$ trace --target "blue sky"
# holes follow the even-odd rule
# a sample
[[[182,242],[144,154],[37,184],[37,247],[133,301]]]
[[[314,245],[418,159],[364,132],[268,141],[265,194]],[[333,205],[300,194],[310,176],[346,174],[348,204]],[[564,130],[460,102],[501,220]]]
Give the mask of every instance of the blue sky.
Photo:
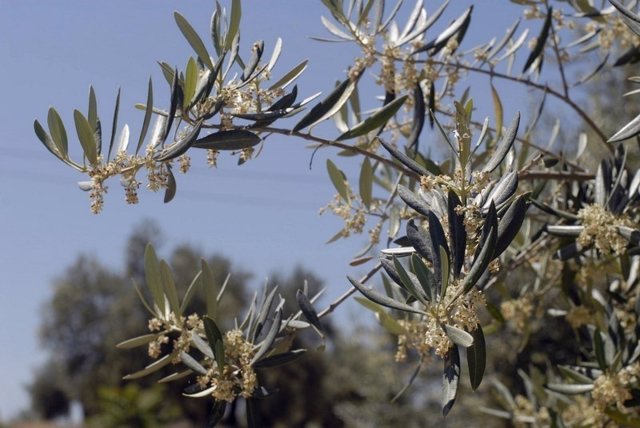
[[[110,123],[116,92],[122,87],[121,124],[128,123],[136,137],[143,115],[132,106],[145,100],[147,79],[151,73],[158,105],[168,104],[168,91],[155,61],[160,60],[183,67],[192,51],[173,22],[173,10],[178,9],[206,39],[213,2],[161,2],[149,0],[99,2],[48,0],[0,1],[0,55],[4,63],[0,88],[0,223],[2,230],[0,245],[0,336],[5,341],[0,356],[0,421],[29,405],[24,386],[30,380],[31,370],[46,358],[36,339],[43,305],[51,294],[51,283],[82,251],[92,255],[108,266],[121,267],[125,240],[134,227],[146,219],[155,219],[164,231],[168,248],[185,241],[198,246],[205,252],[219,251],[263,279],[273,269],[287,269],[300,262],[327,280],[328,296],[335,297],[348,288],[344,275],[358,275],[364,269],[348,267],[348,260],[366,243],[366,235],[329,245],[323,243],[341,227],[341,221],[329,215],[318,217],[318,209],[330,200],[334,192],[323,166],[328,155],[341,167],[355,174],[355,159],[337,158],[332,150],[321,151],[316,157],[313,170],[308,170],[310,152],[304,141],[281,137],[270,139],[259,158],[239,168],[232,157],[222,156],[217,170],[207,169],[204,156],[192,155],[193,170],[186,176],[178,176],[178,195],[171,204],[162,204],[162,195],[141,190],[139,206],[126,206],[119,184],[112,181],[102,215],[90,214],[87,195],[77,188],[76,182],[85,178],[48,155],[33,133],[33,120],[46,121],[47,110],[52,104],[61,114],[71,138],[73,133],[72,111],[75,107],[86,111],[88,87],[95,87],[103,123]],[[307,39],[311,35],[326,35],[319,18],[326,13],[320,1],[281,0],[261,1],[244,1],[241,44],[247,49],[254,40],[263,39],[269,55],[278,35],[284,40],[283,53],[274,74],[283,73],[306,57],[310,59],[309,69],[298,82],[302,97],[330,89],[335,80],[341,79],[356,52],[347,45],[325,44]],[[470,36],[485,41],[492,35],[500,37],[520,11],[506,0],[483,0],[475,12]],[[442,24],[458,16],[470,1],[452,1]],[[490,99],[485,91],[477,93],[480,117],[489,113]],[[519,102],[513,96],[503,101],[507,108]],[[427,2],[428,11],[437,8],[435,2]],[[330,126],[318,129],[328,135]]]

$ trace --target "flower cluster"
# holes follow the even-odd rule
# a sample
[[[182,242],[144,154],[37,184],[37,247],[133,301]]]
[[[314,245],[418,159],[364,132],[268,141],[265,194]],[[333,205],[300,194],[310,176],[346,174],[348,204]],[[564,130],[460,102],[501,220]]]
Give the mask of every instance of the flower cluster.
[[[213,387],[212,395],[215,400],[220,400],[228,402],[232,402],[238,396],[245,398],[251,397],[257,385],[257,379],[256,374],[250,363],[254,353],[253,345],[245,339],[240,330],[235,329],[227,332],[223,338],[225,353],[225,366],[221,372],[218,366],[214,361],[208,360],[209,367],[206,375],[202,375],[197,378],[198,384],[204,389]]]
[[[251,365],[251,361],[255,352],[254,346],[244,338],[242,331],[235,329],[227,332],[223,338],[225,353],[225,364],[221,372],[215,361],[206,357],[202,364],[207,370],[206,374],[198,376],[197,383],[204,389],[213,388],[212,395],[214,399],[230,402],[239,396],[249,399],[258,384],[256,374]],[[176,364],[181,362],[180,355],[181,351],[188,352],[192,345],[192,337],[194,333],[204,338],[204,324],[199,315],[193,314],[178,320],[172,312],[166,320],[155,317],[149,320],[148,325],[149,332],[158,333],[156,338],[148,344],[148,353],[150,357],[156,359],[163,354],[163,345],[167,345],[171,342],[172,353],[176,354],[171,363]],[[177,337],[171,341],[169,333],[178,333]]]
[[[578,212],[578,217],[582,220],[584,228],[578,237],[577,242],[583,247],[588,247],[593,245],[604,254],[622,254],[625,250],[627,246],[627,242],[618,232],[618,226],[630,226],[629,221],[622,217],[618,217],[611,213],[601,206],[596,204],[592,204],[585,207]]]
[[[513,322],[517,331],[519,332],[523,332],[529,320],[533,314],[534,307],[532,298],[528,293],[518,298],[501,302],[500,310],[505,320]]]
[[[179,333],[178,337],[173,340],[171,346],[177,356],[171,361],[175,364],[181,361],[178,355],[179,351],[183,351],[187,352],[191,346],[191,330],[203,331],[203,325],[200,317],[196,314],[192,314],[186,318],[182,316],[179,321],[172,311],[167,319],[162,320],[156,317],[153,318],[148,321],[148,330],[153,333],[158,332],[157,338],[148,344],[148,355],[152,358],[156,359],[162,355],[162,346],[170,342],[169,334],[173,332]]]
[[[615,375],[603,374],[594,381],[594,387],[591,395],[593,399],[593,403],[595,407],[599,412],[603,413],[605,409],[614,404],[619,410],[623,410],[624,406],[623,405],[624,401],[632,398],[630,393],[621,381],[619,377]]]
[[[341,232],[341,237],[347,237],[354,233],[358,234],[362,233],[366,222],[366,211],[364,207],[352,208],[352,205],[344,201],[344,200],[340,195],[336,194],[331,202],[327,206],[320,209],[320,214],[323,214],[326,210],[330,210],[331,212],[344,220],[344,226]]]
[[[398,336],[398,346],[396,354],[396,361],[405,361],[408,349],[414,349],[425,361],[433,350],[437,356],[444,357],[453,343],[447,335],[443,327],[444,323],[471,332],[479,326],[478,311],[487,305],[483,293],[475,289],[464,295],[460,295],[460,287],[455,281],[447,287],[447,293],[441,301],[435,302],[425,309],[428,315],[419,320],[399,320],[400,325],[404,328],[406,332]]]
[[[516,406],[513,410],[514,427],[519,428],[528,428],[532,426],[530,421],[533,420],[541,426],[549,426],[551,421],[551,416],[547,407],[543,406],[536,410],[535,406],[529,399],[522,395],[519,394],[514,397],[514,401]]]

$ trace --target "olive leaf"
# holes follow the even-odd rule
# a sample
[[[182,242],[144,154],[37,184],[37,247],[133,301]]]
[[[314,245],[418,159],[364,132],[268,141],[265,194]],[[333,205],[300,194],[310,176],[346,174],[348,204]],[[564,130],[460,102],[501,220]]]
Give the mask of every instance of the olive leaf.
[[[214,321],[209,316],[205,316],[203,320],[205,332],[208,341],[215,358],[218,368],[221,373],[224,369],[225,363],[225,358],[223,338],[221,332]]]
[[[93,165],[97,164],[97,158],[98,154],[97,149],[97,145],[93,131],[89,122],[85,116],[79,110],[74,110],[74,120],[78,137],[85,156],[89,162]]]
[[[412,171],[422,176],[427,176],[431,175],[425,168],[390,144],[381,139],[379,139],[382,146],[395,158]]]
[[[148,82],[148,91],[144,117],[142,126],[135,153],[139,153],[147,133],[151,117],[153,110],[153,86],[151,76]]]
[[[390,102],[378,110],[369,117],[338,137],[337,141],[354,138],[366,134],[371,131],[385,126],[389,119],[393,117],[402,106],[406,100],[408,96],[406,95]]]
[[[347,182],[345,174],[328,158],[326,164],[329,176],[332,182],[338,193],[344,201],[348,204],[350,204],[350,194],[349,190],[347,186]]]
[[[190,24],[177,10],[174,14],[174,18],[180,30],[187,41],[193,49],[202,63],[207,66],[212,71],[214,67],[207,50],[202,40]]]
[[[520,112],[517,112],[509,127],[489,160],[486,164],[483,169],[484,172],[492,172],[500,165],[511,148],[516,138],[520,120]]]
[[[314,125],[330,117],[337,112],[348,99],[355,88],[359,79],[360,75],[354,79],[348,78],[338,85],[326,98],[311,109],[293,128],[293,132],[297,132],[303,129]]]
[[[250,131],[241,129],[235,129],[231,130],[225,130],[210,134],[194,141],[193,148],[220,150],[226,151],[229,150],[240,150],[252,147],[260,143],[262,140],[258,135]]]
[[[399,310],[404,312],[408,312],[426,315],[424,311],[410,305],[400,302],[365,286],[358,281],[348,276],[348,279],[354,287],[366,297],[372,301],[386,307]]]
[[[545,21],[541,30],[540,34],[536,40],[536,43],[527,60],[523,68],[523,73],[527,72],[536,60],[540,57],[543,52],[547,39],[549,35],[552,23],[553,10],[552,6],[547,10]]]
[[[457,346],[453,345],[448,351],[444,359],[444,369],[442,378],[443,382],[442,391],[442,412],[445,418],[454,405],[457,394],[461,371],[459,350]]]
[[[480,386],[484,373],[486,365],[486,345],[483,331],[480,325],[478,324],[475,330],[470,333],[473,337],[473,344],[467,348],[467,360],[469,372],[469,377],[472,389],[475,390]]]

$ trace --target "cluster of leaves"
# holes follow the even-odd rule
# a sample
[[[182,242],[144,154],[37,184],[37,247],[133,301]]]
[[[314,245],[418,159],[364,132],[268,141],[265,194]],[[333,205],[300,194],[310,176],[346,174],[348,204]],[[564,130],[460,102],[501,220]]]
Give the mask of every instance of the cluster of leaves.
[[[528,396],[515,396],[500,382],[496,382],[504,410],[486,409],[489,413],[521,423],[568,425],[577,423],[636,423],[638,389],[637,279],[640,211],[637,206],[640,175],[628,166],[627,152],[612,145],[640,133],[640,120],[636,118],[610,138],[574,98],[575,90],[607,67],[623,66],[637,61],[640,18],[616,0],[598,8],[590,1],[559,2],[555,9],[548,0],[512,0],[525,7],[525,18],[542,19],[539,35],[531,41],[519,75],[512,68],[523,52],[529,29],[517,36],[520,19],[507,29],[505,36],[462,51],[474,10],[471,6],[434,37],[429,33],[447,9],[448,1],[428,16],[423,0],[417,0],[403,25],[398,24],[402,0],[387,12],[384,0],[353,1],[323,0],[333,20],[323,17],[321,21],[334,38],[321,40],[355,43],[362,51],[342,81],[289,128],[275,128],[271,124],[300,113],[316,96],[297,102],[297,88],[286,89],[306,67],[306,60],[265,88],[280,53],[279,41],[269,62],[262,62],[263,42],[255,43],[246,62],[239,55],[240,0],[233,0],[229,19],[218,4],[211,22],[211,37],[216,57],[211,57],[203,42],[185,18],[176,12],[177,25],[195,52],[183,72],[161,63],[171,94],[169,110],[156,109],[150,82],[142,130],[134,155],[127,155],[128,127],[114,153],[117,105],[107,157],[101,155],[101,130],[94,94],[91,90],[88,117],[77,111],[73,116],[86,163],[70,161],[65,128],[56,110],[48,111],[49,133],[36,121],[35,132],[48,149],[61,160],[92,177],[83,187],[92,191],[92,206],[96,212],[102,207],[103,180],[121,174],[129,202],[135,201],[136,171],[147,168],[151,189],[166,188],[165,202],[171,200],[176,190],[171,168],[175,161],[186,172],[190,148],[207,149],[211,164],[220,150],[240,151],[242,162],[271,134],[287,134],[313,141],[317,146],[341,148],[340,155],[363,155],[356,195],[344,172],[330,159],[326,166],[337,196],[328,208],[345,219],[345,226],[330,241],[363,231],[368,219],[376,221],[369,244],[351,264],[363,264],[377,258],[381,231],[388,224],[387,240],[379,261],[362,280],[349,279],[353,286],[344,297],[360,290],[359,302],[375,313],[383,326],[398,339],[398,360],[410,349],[420,356],[414,378],[434,353],[444,360],[442,412],[447,415],[456,397],[461,372],[460,349],[465,347],[472,389],[482,382],[487,359],[484,332],[495,332],[512,320],[524,343],[537,333],[529,321],[535,308],[564,320],[572,327],[582,347],[572,353],[572,364],[559,366],[547,355],[545,369],[525,367],[519,374]],[[221,296],[207,295],[207,316],[185,318],[184,309],[195,289],[212,290],[206,263],[180,302],[169,269],[149,248],[144,260],[153,302],[147,303],[156,332],[120,344],[125,347],[153,344],[165,356],[128,378],[141,377],[177,361],[187,368],[163,380],[168,381],[197,373],[199,381],[187,394],[217,397],[222,373],[234,373],[235,379],[255,369],[294,360],[303,351],[288,349],[294,330],[312,325],[319,330],[319,317],[305,291],[296,296],[301,312],[284,320],[273,290],[254,300],[244,320],[236,325],[247,351],[247,365],[229,362],[231,340],[219,330],[215,309]],[[593,172],[580,163],[589,143],[587,132],[580,133],[578,151],[572,156],[552,150],[561,132],[559,119],[549,133],[549,144],[544,148],[536,131],[549,96],[562,102],[610,154]],[[529,124],[521,127],[519,112],[505,128],[503,103],[493,82],[498,80],[514,82],[541,93],[542,99]],[[489,77],[496,126],[472,120],[474,105],[468,88],[461,91],[458,84],[468,72]],[[358,89],[365,76],[372,74],[383,91],[383,104],[365,116]],[[227,402],[244,395],[250,421],[255,421],[252,400],[268,391],[252,383],[250,389],[234,388],[228,400],[217,398],[214,406],[222,415]],[[449,153],[440,163],[420,143],[426,132],[438,133]],[[589,55],[599,55],[595,69],[571,82],[566,68]],[[340,134],[327,140],[312,134],[311,127],[332,117]],[[539,83],[545,62],[556,62],[560,86]],[[363,285],[383,267],[384,294]],[[534,278],[515,291],[506,277],[518,273]],[[143,155],[139,155],[153,114],[158,123]],[[160,346],[169,334],[178,336],[168,350]],[[481,327],[485,305],[492,322],[486,328]],[[173,124],[184,127],[165,145]],[[241,73],[230,78],[233,65],[239,66]],[[577,19],[589,21],[585,28],[577,28]],[[608,56],[624,50],[611,64]],[[216,132],[200,137],[202,129]],[[573,382],[560,382],[560,373]],[[566,394],[583,394],[573,400]]]
[[[289,363],[301,357],[305,349],[290,349],[296,331],[314,326],[319,332],[320,324],[312,303],[320,294],[307,298],[307,290],[299,290],[297,297],[301,310],[287,318],[283,318],[284,299],[280,296],[276,302],[277,287],[270,290],[265,289],[261,297],[255,292],[248,311],[241,321],[235,320],[235,328],[223,333],[215,321],[220,303],[225,293],[227,282],[220,287],[213,282],[214,274],[206,261],[202,260],[201,269],[195,276],[181,300],[178,294],[170,267],[164,260],[158,260],[153,247],[149,245],[145,253],[145,281],[152,299],[149,303],[134,283],[143,304],[150,314],[149,329],[151,333],[126,340],[116,345],[123,350],[148,345],[149,355],[156,360],[140,371],[124,376],[126,380],[138,379],[156,372],[169,364],[182,364],[184,368],[160,379],[159,383],[173,382],[195,374],[198,380],[186,388],[184,395],[193,398],[214,397],[214,401],[210,424],[215,425],[223,416],[227,405],[240,397],[246,398],[247,419],[251,426],[259,426],[254,400],[268,396],[272,393],[258,382],[255,371]],[[198,289],[205,293],[206,315],[193,314],[186,316],[185,311]],[[311,323],[300,319],[303,314]]]

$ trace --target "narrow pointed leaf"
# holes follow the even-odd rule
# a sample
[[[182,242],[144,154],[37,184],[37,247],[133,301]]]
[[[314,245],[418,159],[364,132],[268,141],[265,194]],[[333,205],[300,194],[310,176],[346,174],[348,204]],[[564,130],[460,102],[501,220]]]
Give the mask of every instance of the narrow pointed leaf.
[[[161,278],[165,295],[166,295],[170,305],[171,310],[179,320],[181,316],[180,305],[178,295],[172,272],[168,264],[164,260],[160,260],[159,265]]]
[[[229,24],[227,32],[225,39],[225,49],[230,50],[234,40],[237,36],[239,32],[240,23],[241,17],[241,0],[232,0],[231,11],[231,15],[229,20]]]
[[[516,138],[520,120],[520,113],[517,112],[509,127],[489,160],[483,169],[486,172],[492,172],[500,165],[511,148]]]
[[[296,300],[300,309],[307,320],[315,327],[322,332],[323,329],[319,319],[316,311],[312,304],[309,300],[306,294],[303,293],[302,290],[297,290],[296,295]]]
[[[310,127],[330,117],[337,112],[348,99],[355,88],[357,84],[358,78],[352,80],[348,78],[338,85],[326,98],[311,109],[293,128],[293,132],[297,132],[305,128]]]
[[[150,244],[146,247],[144,256],[145,278],[147,286],[150,289],[154,304],[160,309],[161,314],[165,314],[165,298],[162,287],[162,281],[159,262],[154,248]]]
[[[380,140],[381,145],[395,158],[412,171],[422,176],[422,175],[427,176],[431,175],[428,171],[414,160],[410,158],[406,155],[390,144],[381,139]]]
[[[600,369],[603,371],[606,371],[608,367],[607,360],[605,354],[605,348],[601,333],[597,328],[593,334],[593,341],[596,360]]]
[[[224,370],[225,362],[225,358],[223,338],[222,334],[219,329],[215,323],[209,316],[205,316],[203,320],[205,331],[206,336],[215,358],[218,368],[221,372]]]
[[[217,310],[216,289],[214,274],[211,268],[207,262],[203,258],[201,261],[201,273],[202,271],[201,279],[205,294],[206,312],[208,317],[215,318]]]
[[[350,196],[348,188],[345,174],[330,160],[332,159],[327,159],[327,170],[330,178],[332,182],[338,193],[347,204],[350,204]]]
[[[444,359],[443,383],[442,388],[442,412],[445,418],[453,406],[456,398],[460,377],[461,370],[460,363],[460,359],[458,347],[454,344],[449,350]]]
[[[496,258],[500,256],[509,246],[520,230],[525,218],[527,210],[527,199],[526,195],[520,195],[511,204],[500,220],[498,226],[498,230],[496,246],[493,257]]]
[[[187,308],[191,302],[196,291],[196,289],[202,285],[202,271],[199,271],[193,278],[187,289],[184,293],[184,297],[182,298],[182,302],[180,305],[180,312],[184,313]]]
[[[447,335],[452,342],[458,345],[462,346],[466,348],[470,347],[474,343],[474,339],[472,335],[465,331],[454,326],[445,324],[444,326],[444,330]]]
[[[143,335],[123,341],[117,344],[116,347],[120,349],[130,349],[146,345],[153,341],[159,337],[159,333],[154,333],[148,334]]]
[[[153,79],[149,78],[148,87],[147,102],[146,100],[145,114],[142,127],[136,148],[136,154],[139,153],[147,133],[153,109],[153,93],[152,80]]]
[[[274,342],[279,332],[281,324],[282,318],[282,310],[277,310],[274,317],[271,327],[265,338],[251,360],[250,365],[252,365],[261,359],[265,355],[267,354]]]
[[[66,131],[63,122],[60,117],[56,110],[53,107],[48,110],[48,118],[47,118],[49,129],[51,133],[51,138],[52,138],[56,148],[60,154],[64,158],[68,158],[68,139]]]
[[[503,119],[503,106],[499,95],[492,82],[490,85],[491,89],[493,102],[494,106],[495,124],[496,134],[496,139],[500,137],[502,133]]]
[[[124,380],[132,380],[141,378],[157,371],[171,363],[176,354],[176,353],[165,355],[165,356],[155,361],[141,370],[123,377]]]
[[[475,391],[481,384],[486,366],[486,345],[483,330],[479,324],[476,329],[471,332],[473,339],[473,344],[467,348],[467,358],[471,388]]]
[[[450,259],[444,247],[440,246],[438,247],[439,255],[439,259],[441,263],[441,296],[445,296],[447,288],[449,284],[450,272]]]
[[[381,258],[380,261],[381,264],[387,274],[391,279],[394,282],[401,287],[407,289],[401,277],[396,268],[395,264],[392,260]]]
[[[177,183],[171,167],[170,165],[167,165],[167,179],[165,193],[163,201],[164,203],[168,203],[173,200],[176,194],[177,190]]]
[[[453,274],[456,279],[460,275],[464,262],[466,246],[466,230],[464,224],[464,216],[459,214],[456,209],[461,206],[461,202],[456,193],[450,190],[448,194],[448,212],[449,234],[452,244],[451,250],[453,263]]]
[[[401,281],[401,285],[404,285],[404,287],[412,296],[425,305],[427,305],[429,302],[420,283],[416,276],[407,271],[401,263],[394,256],[393,260],[393,264],[398,275]]]
[[[358,281],[348,276],[348,279],[356,289],[362,293],[366,297],[374,302],[386,307],[402,311],[425,315],[427,314],[423,311],[414,307],[398,301],[391,298],[365,286]]]
[[[359,178],[359,190],[360,196],[365,207],[370,208],[372,200],[372,195],[373,179],[374,171],[369,158],[365,158],[363,161]]]
[[[74,109],[74,118],[77,134],[85,156],[89,162],[93,165],[97,164],[97,147],[93,131],[88,121],[80,111]]]
[[[206,136],[195,141],[193,145],[194,148],[221,150],[240,150],[254,146],[258,144],[262,141],[260,137],[251,131],[245,130],[238,129],[232,130],[220,131]]]
[[[426,108],[424,100],[424,95],[419,82],[417,82],[414,89],[413,94],[414,104],[413,121],[410,135],[407,138],[407,146],[414,148],[416,152],[419,152],[419,138],[424,126],[426,112]]]
[[[380,305],[368,299],[363,297],[358,296],[353,298],[359,303],[366,308],[371,310],[376,313],[376,316],[381,325],[390,333],[396,335],[406,334],[407,330]]]
[[[305,60],[295,66],[280,79],[272,84],[269,90],[277,89],[280,88],[284,88],[292,82],[303,73],[307,66],[309,60]]]
[[[457,33],[462,30],[468,25],[473,9],[473,4],[459,17],[432,41],[427,43],[413,53],[417,53],[430,50],[432,55],[436,53],[446,45],[449,39],[451,39]]]
[[[214,67],[213,64],[205,46],[201,38],[187,20],[177,11],[173,13],[175,21],[183,35],[194,51],[198,56],[200,60],[204,64],[212,71]]]
[[[412,258],[413,267],[417,278],[420,283],[428,301],[433,301],[436,293],[435,290],[435,279],[432,272],[428,268],[419,256],[413,253]]]
[[[401,185],[397,187],[398,194],[403,201],[410,207],[420,214],[424,216],[429,216],[431,209],[423,199],[417,196],[407,188]]]
[[[182,107],[184,112],[190,106],[195,94],[199,78],[199,73],[198,66],[194,58],[190,57],[188,61],[184,75],[183,89],[184,93],[183,103]]]
[[[193,371],[202,375],[206,375],[207,371],[197,360],[184,351],[180,353],[180,358],[183,364],[184,364]]]
[[[98,124],[97,101],[94,88],[90,85],[89,94],[88,117],[87,117],[92,129],[96,130]]]
[[[117,153],[125,153],[127,150],[130,138],[130,134],[129,125],[125,124],[119,136],[119,142],[118,146]]]
[[[246,404],[247,424],[248,428],[261,428],[264,426],[262,422],[259,407],[255,399],[250,398],[246,400]]]
[[[594,386],[593,384],[548,384],[544,386],[550,390],[556,392],[569,395],[574,395],[583,394],[589,392],[593,390]]]
[[[429,212],[428,220],[429,222],[429,234],[432,246],[432,261],[434,269],[434,274],[436,281],[436,286],[437,294],[439,297],[443,296],[442,292],[446,285],[442,281],[444,277],[443,270],[446,262],[446,266],[448,269],[448,259],[449,252],[445,234],[441,224],[438,218],[433,212]],[[439,248],[443,248],[445,252],[444,258]]]
[[[201,118],[181,139],[175,142],[160,152],[155,158],[158,161],[165,161],[173,159],[182,155],[194,144],[200,132],[203,122]]]
[[[158,380],[157,383],[166,383],[182,379],[194,373],[191,369],[187,369],[180,372],[175,372]]]
[[[191,340],[196,347],[202,354],[211,359],[215,361],[215,357],[213,351],[209,343],[202,338],[195,330],[191,330]]]
[[[348,131],[339,136],[337,140],[344,140],[364,135],[374,130],[385,126],[389,119],[393,117],[402,106],[408,97],[406,94],[405,96],[398,98],[382,107],[369,117],[352,128]]]
[[[639,115],[629,122],[611,137],[608,141],[610,143],[622,141],[632,137],[640,133],[640,115]]]
[[[303,349],[298,349],[296,350],[290,351],[270,356],[262,359],[254,363],[253,366],[255,368],[267,368],[280,366],[295,361],[301,357],[307,352]]]
[[[215,427],[221,421],[224,416],[227,406],[227,402],[223,400],[214,400],[212,407],[207,418],[207,427]]]
[[[118,125],[118,117],[119,113],[120,97],[121,92],[118,88],[114,110],[112,125],[110,142],[107,157],[108,161],[111,157],[112,150],[115,142],[115,137]]]
[[[59,152],[53,140],[50,135],[46,132],[38,120],[34,120],[34,129],[35,133],[38,138],[48,150],[58,158],[62,159],[62,155]]]
[[[495,216],[493,216],[493,221],[489,224],[489,228],[486,239],[481,239],[481,249],[475,258],[469,271],[464,278],[463,287],[464,292],[468,292],[475,285],[487,268],[491,260],[492,260],[496,245],[498,228],[496,223]],[[494,213],[495,211],[493,203],[491,206]]]
[[[416,223],[414,219],[413,219],[408,222],[406,227],[407,237],[412,246],[422,257],[431,262],[434,260],[433,245],[430,237],[427,233],[422,231]]]
[[[205,389],[203,390],[198,390],[196,389],[197,392],[189,393],[186,392],[182,394],[186,397],[193,398],[199,398],[211,396],[213,392],[217,387],[217,385]]]
[[[549,10],[547,12],[546,18],[542,28],[540,34],[536,40],[536,43],[526,62],[522,72],[524,73],[528,71],[531,66],[542,54],[548,37],[551,29],[553,12],[553,8],[549,6]]]

